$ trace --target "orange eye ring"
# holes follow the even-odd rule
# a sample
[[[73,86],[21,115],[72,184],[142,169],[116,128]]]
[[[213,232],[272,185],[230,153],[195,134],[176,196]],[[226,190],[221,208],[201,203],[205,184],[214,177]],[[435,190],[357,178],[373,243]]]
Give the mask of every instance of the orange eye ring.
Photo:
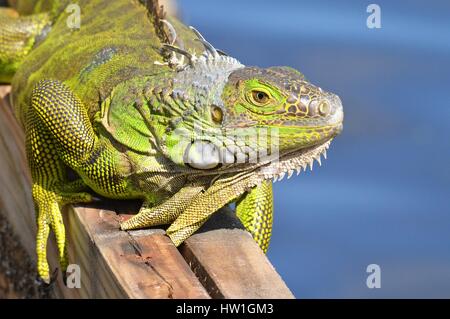
[[[267,104],[270,100],[270,96],[266,92],[258,90],[254,90],[251,92],[251,96],[253,101],[256,105],[262,106]]]

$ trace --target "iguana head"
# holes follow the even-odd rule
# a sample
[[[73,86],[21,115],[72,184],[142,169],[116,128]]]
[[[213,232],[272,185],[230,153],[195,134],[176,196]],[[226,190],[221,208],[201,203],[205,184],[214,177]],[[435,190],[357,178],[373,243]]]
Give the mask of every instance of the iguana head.
[[[327,92],[307,81],[301,73],[289,67],[246,67],[233,58],[220,53],[202,38],[199,39],[205,44],[206,50],[202,56],[196,57],[179,49],[173,50],[188,57],[188,62],[179,69],[177,74],[173,79],[173,96],[183,101],[180,110],[175,107],[174,115],[182,113],[174,130],[168,130],[166,142],[168,156],[176,163],[209,174],[218,171],[240,171],[264,166],[263,172],[266,178],[277,178],[287,172],[290,176],[294,169],[304,168],[314,160],[320,160],[320,155],[326,151],[331,140],[342,131],[343,109],[339,97],[332,93]]]
[[[227,129],[233,129],[237,130],[248,127],[272,130],[278,134],[278,144],[280,153],[306,148],[324,143],[334,137],[342,130],[343,112],[341,101],[335,94],[327,92],[307,81],[301,73],[289,67],[271,67],[267,68],[245,67],[231,72],[222,94],[224,106],[223,126]]]

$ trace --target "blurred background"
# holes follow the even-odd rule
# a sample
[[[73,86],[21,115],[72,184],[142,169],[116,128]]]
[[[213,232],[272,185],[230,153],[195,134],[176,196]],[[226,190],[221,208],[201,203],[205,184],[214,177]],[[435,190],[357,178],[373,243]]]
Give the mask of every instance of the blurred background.
[[[352,297],[375,298],[413,298],[450,297],[450,5],[448,0],[436,1],[375,1],[381,8],[381,29],[370,29],[366,26],[368,1],[296,0],[273,1],[241,0],[206,1],[178,0],[178,13],[186,23],[195,26],[216,47],[239,59],[243,64],[263,66],[289,65],[303,72],[308,80],[339,95],[343,101],[345,113],[344,132],[332,144],[326,161],[313,171],[275,184],[275,221],[272,241],[268,256],[297,298],[343,298]],[[378,264],[381,268],[381,289],[369,289],[366,285],[368,264]]]

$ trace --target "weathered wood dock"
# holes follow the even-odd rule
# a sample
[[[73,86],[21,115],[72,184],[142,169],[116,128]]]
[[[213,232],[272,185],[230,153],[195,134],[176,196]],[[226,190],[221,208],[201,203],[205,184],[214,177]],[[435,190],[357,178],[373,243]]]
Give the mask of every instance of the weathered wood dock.
[[[119,222],[135,213],[140,203],[111,201],[106,200],[93,206],[67,206],[64,215],[69,245],[69,258],[71,263],[79,265],[81,277],[81,288],[67,288],[63,283],[60,274],[48,295],[59,298],[293,298],[294,296],[266,257],[229,209],[224,209],[213,216],[200,231],[192,236],[177,249],[161,229],[156,228],[126,232],[119,230]],[[28,281],[35,276],[35,239],[36,227],[30,186],[31,180],[28,171],[24,147],[24,133],[14,117],[8,98],[9,86],[0,86],[0,222],[7,223],[14,234],[0,241],[0,260],[12,259],[7,263],[10,269],[0,273],[0,297],[3,289],[11,297],[29,296],[19,291],[21,286],[35,284]],[[52,237],[49,247],[49,258],[52,269],[57,268],[55,243]],[[28,262],[14,262],[19,251],[27,255]]]

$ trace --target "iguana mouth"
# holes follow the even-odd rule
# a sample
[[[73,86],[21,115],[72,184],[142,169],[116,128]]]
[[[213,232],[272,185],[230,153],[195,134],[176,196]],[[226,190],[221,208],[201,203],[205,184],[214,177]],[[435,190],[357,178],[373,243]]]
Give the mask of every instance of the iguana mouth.
[[[313,169],[314,160],[321,166],[321,156],[325,159],[327,158],[327,151],[333,138],[321,144],[299,150],[292,151],[281,155],[278,160],[274,160],[259,167],[257,171],[263,176],[263,180],[267,180],[272,179],[274,182],[282,180],[287,175],[288,180],[296,171],[296,175],[300,175],[301,171],[307,171],[308,165],[311,170]]]
[[[237,174],[244,176],[250,173],[249,188],[259,184],[264,180],[268,180],[272,179],[274,182],[282,180],[287,174],[287,178],[290,178],[296,171],[296,175],[299,175],[301,171],[306,171],[308,167],[312,170],[314,161],[321,165],[321,156],[325,159],[327,158],[327,151],[334,137],[333,137],[320,144],[298,150],[288,151],[278,156],[277,158],[270,158],[257,162],[252,165],[246,164],[242,164],[224,168],[217,170],[192,170],[190,171],[196,175],[218,175]]]

